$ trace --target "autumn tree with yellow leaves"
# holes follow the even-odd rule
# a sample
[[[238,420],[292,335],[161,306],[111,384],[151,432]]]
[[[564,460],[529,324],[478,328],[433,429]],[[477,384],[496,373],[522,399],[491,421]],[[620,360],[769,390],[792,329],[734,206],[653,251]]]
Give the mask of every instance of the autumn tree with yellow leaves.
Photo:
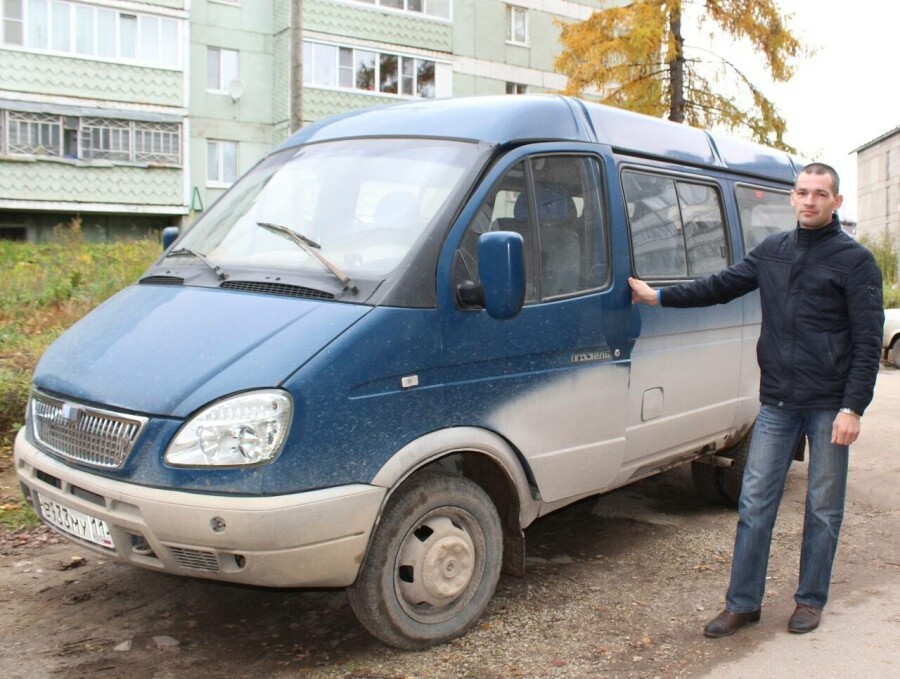
[[[747,41],[765,62],[772,79],[778,82],[788,81],[793,73],[792,60],[809,53],[787,26],[788,18],[780,13],[775,0],[633,0],[630,4],[596,11],[584,23],[562,24],[561,35],[563,50],[556,62],[557,68],[568,77],[567,94],[581,95],[587,87],[596,87],[601,93],[603,103],[659,117],[667,113],[670,120],[698,127],[720,126],[733,131],[747,130],[754,141],[794,152],[784,141],[786,124],[774,105],[736,64],[703,46],[686,44],[682,28],[686,6],[693,11],[687,20],[696,21],[704,40],[712,44],[710,22],[722,33],[738,41]]]

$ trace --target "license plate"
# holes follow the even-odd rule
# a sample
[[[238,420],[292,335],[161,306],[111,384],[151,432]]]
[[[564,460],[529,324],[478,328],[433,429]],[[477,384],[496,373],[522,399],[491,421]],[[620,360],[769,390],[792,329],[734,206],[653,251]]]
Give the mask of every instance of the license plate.
[[[82,539],[111,549],[114,548],[114,542],[105,521],[40,496],[35,493],[41,516],[47,522],[65,532]]]

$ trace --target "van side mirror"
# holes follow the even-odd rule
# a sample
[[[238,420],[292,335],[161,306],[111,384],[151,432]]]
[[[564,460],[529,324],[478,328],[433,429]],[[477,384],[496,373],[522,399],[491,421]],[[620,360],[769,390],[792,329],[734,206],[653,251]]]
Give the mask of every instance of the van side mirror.
[[[168,226],[163,229],[161,237],[163,250],[167,250],[180,234],[180,229],[176,226]]]
[[[522,235],[512,232],[499,231],[482,234],[478,241],[478,268],[483,306],[491,317],[501,320],[511,319],[520,313],[524,303],[525,289],[524,249]]]

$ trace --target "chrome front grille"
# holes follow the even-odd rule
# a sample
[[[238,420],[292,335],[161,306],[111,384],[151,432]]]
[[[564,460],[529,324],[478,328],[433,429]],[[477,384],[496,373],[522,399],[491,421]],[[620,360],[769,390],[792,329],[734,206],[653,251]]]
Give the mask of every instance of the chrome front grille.
[[[148,420],[144,417],[117,413],[54,398],[39,392],[33,392],[31,400],[31,419],[34,433],[38,443],[49,452],[70,460],[97,467],[115,469],[123,465]]]

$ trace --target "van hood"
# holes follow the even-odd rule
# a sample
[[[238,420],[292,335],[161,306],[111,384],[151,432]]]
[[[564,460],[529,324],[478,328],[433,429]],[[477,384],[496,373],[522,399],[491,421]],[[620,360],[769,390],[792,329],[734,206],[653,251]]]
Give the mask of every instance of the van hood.
[[[372,309],[368,306],[193,287],[134,285],[119,293],[84,317],[55,341],[40,360],[33,379],[37,388],[83,401],[150,415],[184,417],[217,398],[244,390],[277,386],[330,342]]]

